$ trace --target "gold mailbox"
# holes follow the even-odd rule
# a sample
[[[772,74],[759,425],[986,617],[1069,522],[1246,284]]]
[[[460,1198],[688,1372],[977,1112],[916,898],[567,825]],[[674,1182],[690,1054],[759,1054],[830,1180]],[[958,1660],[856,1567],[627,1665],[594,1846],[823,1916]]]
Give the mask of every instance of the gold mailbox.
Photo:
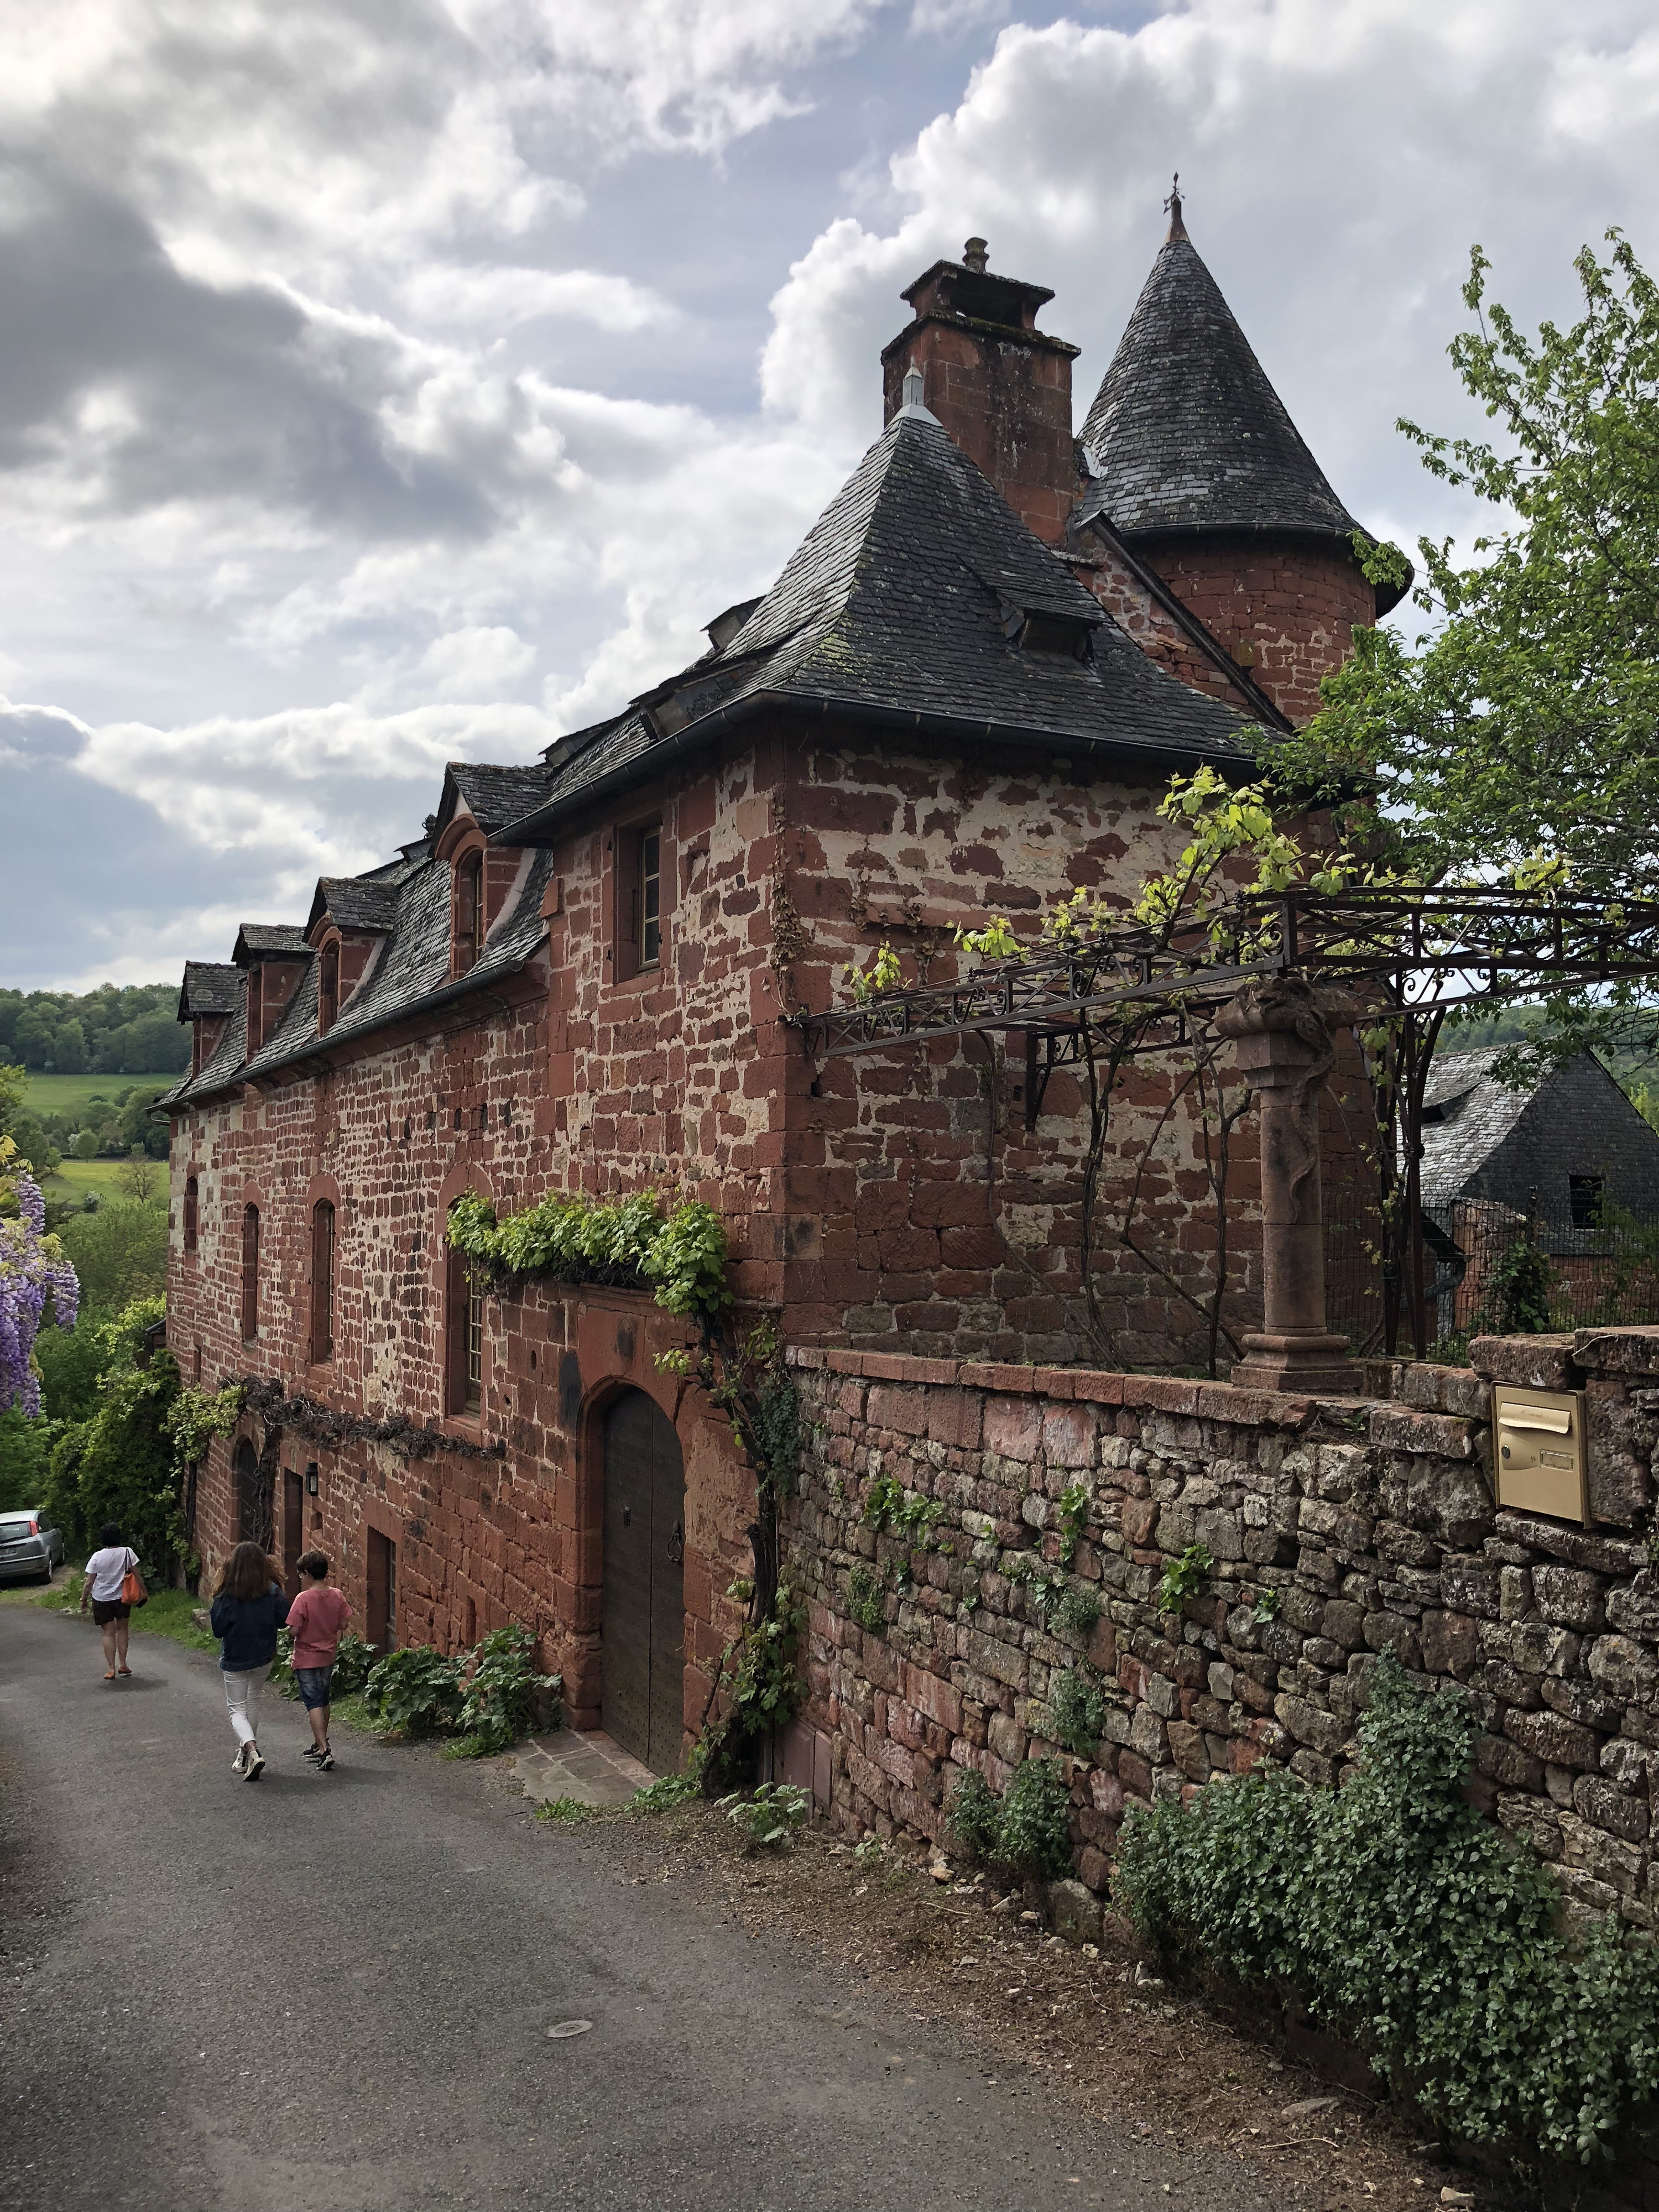
[[[1497,1496],[1498,1505],[1579,1522],[1587,1529],[1591,1524],[1588,1492],[1585,1402],[1583,1393],[1556,1393],[1495,1385],[1492,1403]]]

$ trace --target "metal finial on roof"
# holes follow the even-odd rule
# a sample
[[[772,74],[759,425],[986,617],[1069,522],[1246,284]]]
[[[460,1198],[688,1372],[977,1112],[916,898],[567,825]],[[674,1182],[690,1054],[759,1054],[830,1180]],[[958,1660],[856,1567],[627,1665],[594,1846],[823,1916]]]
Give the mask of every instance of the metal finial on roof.
[[[902,404],[905,408],[925,405],[925,384],[922,371],[913,363],[906,371],[902,380]]]
[[[1187,240],[1188,236],[1182,217],[1182,203],[1179,190],[1179,174],[1177,171],[1174,173],[1171,194],[1163,203],[1164,210],[1169,213],[1170,218],[1167,240]]]
[[[970,237],[965,241],[963,256],[963,264],[971,273],[983,274],[988,267],[988,241],[981,237]]]

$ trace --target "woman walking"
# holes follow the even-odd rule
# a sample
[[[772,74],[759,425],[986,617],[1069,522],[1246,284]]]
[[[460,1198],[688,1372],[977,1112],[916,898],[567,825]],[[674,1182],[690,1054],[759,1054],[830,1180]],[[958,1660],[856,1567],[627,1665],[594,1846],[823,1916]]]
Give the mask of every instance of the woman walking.
[[[219,1573],[211,1605],[210,1620],[212,1632],[222,1638],[221,1666],[231,1723],[239,1744],[233,1770],[250,1782],[258,1781],[266,1763],[257,1744],[258,1694],[276,1655],[277,1631],[287,1620],[289,1604],[275,1564],[258,1543],[239,1542]]]
[[[108,1522],[100,1530],[100,1547],[86,1560],[80,1607],[84,1613],[90,1601],[94,1622],[101,1631],[106,1681],[130,1676],[132,1671],[127,1662],[131,1608],[121,1595],[125,1578],[139,1566],[136,1554],[122,1543],[119,1526]]]

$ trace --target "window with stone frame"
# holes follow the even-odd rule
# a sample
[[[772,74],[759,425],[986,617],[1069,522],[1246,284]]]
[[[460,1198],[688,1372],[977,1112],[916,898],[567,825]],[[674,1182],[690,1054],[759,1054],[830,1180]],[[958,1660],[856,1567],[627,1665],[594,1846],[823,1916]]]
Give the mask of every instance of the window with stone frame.
[[[483,880],[484,856],[481,849],[464,854],[456,864],[454,873],[453,971],[457,978],[469,972],[477,961],[482,948],[485,928]]]
[[[260,1214],[258,1206],[250,1203],[245,1206],[242,1224],[241,1276],[241,1336],[246,1342],[258,1336],[259,1315]]]
[[[474,1281],[465,1255],[451,1249],[447,1255],[445,1326],[446,1401],[449,1413],[473,1419],[480,1414],[482,1404],[483,1296],[481,1288]]]
[[[337,1020],[339,1002],[340,945],[336,939],[325,945],[319,957],[318,1030],[319,1034],[326,1034]]]
[[[310,1357],[312,1364],[325,1364],[334,1357],[336,1275],[336,1213],[333,1203],[323,1199],[313,1206],[312,1221]]]
[[[192,1175],[186,1178],[184,1194],[183,1223],[183,1249],[187,1256],[194,1255],[198,1251],[199,1217],[198,1178]]]
[[[662,963],[667,905],[662,823],[658,820],[621,828],[616,834],[617,892],[617,973],[618,980],[659,969]]]

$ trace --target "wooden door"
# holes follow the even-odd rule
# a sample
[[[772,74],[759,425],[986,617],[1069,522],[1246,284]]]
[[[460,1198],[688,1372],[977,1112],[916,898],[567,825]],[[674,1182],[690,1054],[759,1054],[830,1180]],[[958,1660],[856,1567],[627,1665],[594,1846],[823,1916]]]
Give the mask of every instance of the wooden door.
[[[377,1529],[367,1531],[366,1633],[378,1652],[385,1654],[397,1648],[396,1545]]]
[[[604,1727],[623,1747],[657,1773],[678,1772],[681,1763],[683,1736],[684,1489],[683,1463],[676,1432],[659,1407],[643,1393],[630,1390],[606,1414],[604,1429],[605,1491],[602,1638]]]
[[[301,1477],[295,1469],[284,1470],[283,1543],[284,1583],[289,1597],[298,1595],[301,1587],[300,1559],[303,1547],[302,1523],[304,1492]]]

